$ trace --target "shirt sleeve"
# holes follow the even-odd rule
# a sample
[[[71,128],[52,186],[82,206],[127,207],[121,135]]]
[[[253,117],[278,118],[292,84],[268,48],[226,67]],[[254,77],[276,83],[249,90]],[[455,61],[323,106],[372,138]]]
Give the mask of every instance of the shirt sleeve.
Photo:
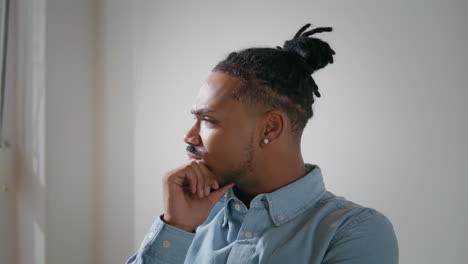
[[[161,218],[161,214],[153,223],[141,244],[138,251],[125,262],[127,264],[180,264],[184,263],[187,252],[193,240],[195,233],[190,233],[165,223]]]
[[[348,221],[348,223],[335,237],[332,241],[322,263],[325,264],[373,264],[377,263],[382,264],[398,264],[398,246],[396,236],[391,222],[382,214],[374,210],[370,210],[363,213]]]

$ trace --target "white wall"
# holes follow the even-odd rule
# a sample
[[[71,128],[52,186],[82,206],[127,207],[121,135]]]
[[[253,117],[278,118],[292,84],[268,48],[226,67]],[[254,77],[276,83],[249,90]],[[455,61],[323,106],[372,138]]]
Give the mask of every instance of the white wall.
[[[95,91],[94,81],[95,75],[94,0],[77,1],[73,0],[47,0],[46,21],[47,36],[46,51],[46,107],[45,114],[46,118],[45,155],[47,196],[46,201],[46,263],[92,263],[94,250],[95,245],[93,238],[93,211],[95,171],[94,157],[95,145],[94,137]]]
[[[96,141],[96,157],[97,171],[96,176],[95,235],[94,239],[96,247],[95,263],[109,264],[114,263],[123,263],[128,257],[133,245],[134,229],[134,211],[133,164],[134,154],[133,143],[134,117],[133,100],[135,83],[133,21],[137,17],[133,12],[133,1],[121,0],[100,0],[98,7],[98,13],[96,27],[98,68],[97,77]]]
[[[288,1],[193,1],[182,3],[175,1],[141,1],[137,2],[137,43],[138,88],[134,91],[135,123],[135,250],[152,221],[162,212],[161,187],[160,183],[163,173],[186,161],[182,138],[191,123],[189,110],[200,84],[213,66],[231,51],[252,46],[272,46],[281,45],[294,34],[299,27],[308,22],[316,26],[334,26],[334,32],[320,34],[336,51],[336,62],[314,75],[322,95],[314,104],[315,114],[305,131],[302,145],[305,161],[318,164],[323,169],[326,186],[333,192],[361,204],[376,208],[388,216],[395,226],[400,246],[401,263],[463,263],[468,257],[468,231],[464,223],[468,216],[468,207],[465,201],[467,178],[468,121],[466,115],[468,108],[464,102],[468,97],[466,68],[468,64],[466,17],[464,13],[468,8],[467,1],[321,1]]]

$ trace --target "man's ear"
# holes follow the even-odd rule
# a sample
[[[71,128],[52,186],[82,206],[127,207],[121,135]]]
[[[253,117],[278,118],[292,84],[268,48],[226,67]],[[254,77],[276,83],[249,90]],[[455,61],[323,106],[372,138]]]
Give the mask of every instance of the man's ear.
[[[286,118],[285,114],[279,111],[275,110],[269,110],[265,115],[262,135],[261,136],[261,140],[260,144],[267,145],[265,144],[270,144],[276,140],[284,133],[284,129]]]

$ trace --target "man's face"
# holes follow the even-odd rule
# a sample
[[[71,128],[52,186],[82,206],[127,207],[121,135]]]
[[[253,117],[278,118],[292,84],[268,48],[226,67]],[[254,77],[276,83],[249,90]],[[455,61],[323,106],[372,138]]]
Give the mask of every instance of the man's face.
[[[186,135],[184,141],[188,144],[187,153],[198,159],[202,159],[209,169],[214,172],[220,185],[228,184],[233,182],[237,185],[243,185],[247,184],[255,163],[255,139],[256,117],[255,112],[240,102],[232,98],[231,93],[240,83],[240,79],[220,72],[212,72],[201,88],[191,110],[194,116],[195,122]]]

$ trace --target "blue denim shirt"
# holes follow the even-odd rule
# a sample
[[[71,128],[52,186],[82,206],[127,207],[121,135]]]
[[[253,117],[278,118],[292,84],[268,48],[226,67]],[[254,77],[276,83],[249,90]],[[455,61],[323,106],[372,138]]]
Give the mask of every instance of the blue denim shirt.
[[[367,264],[398,264],[398,245],[392,224],[384,215],[373,209],[364,207],[326,191],[320,168],[316,165],[305,163],[307,174],[303,177],[270,193],[259,194],[251,201],[249,210],[237,197],[232,187],[218,202],[212,210],[204,224],[198,227],[195,233],[190,233],[164,223],[160,217],[153,223],[137,252],[127,260],[126,264],[177,263],[195,263],[199,264],[216,263],[242,264],[249,263],[282,264],[286,263]]]

